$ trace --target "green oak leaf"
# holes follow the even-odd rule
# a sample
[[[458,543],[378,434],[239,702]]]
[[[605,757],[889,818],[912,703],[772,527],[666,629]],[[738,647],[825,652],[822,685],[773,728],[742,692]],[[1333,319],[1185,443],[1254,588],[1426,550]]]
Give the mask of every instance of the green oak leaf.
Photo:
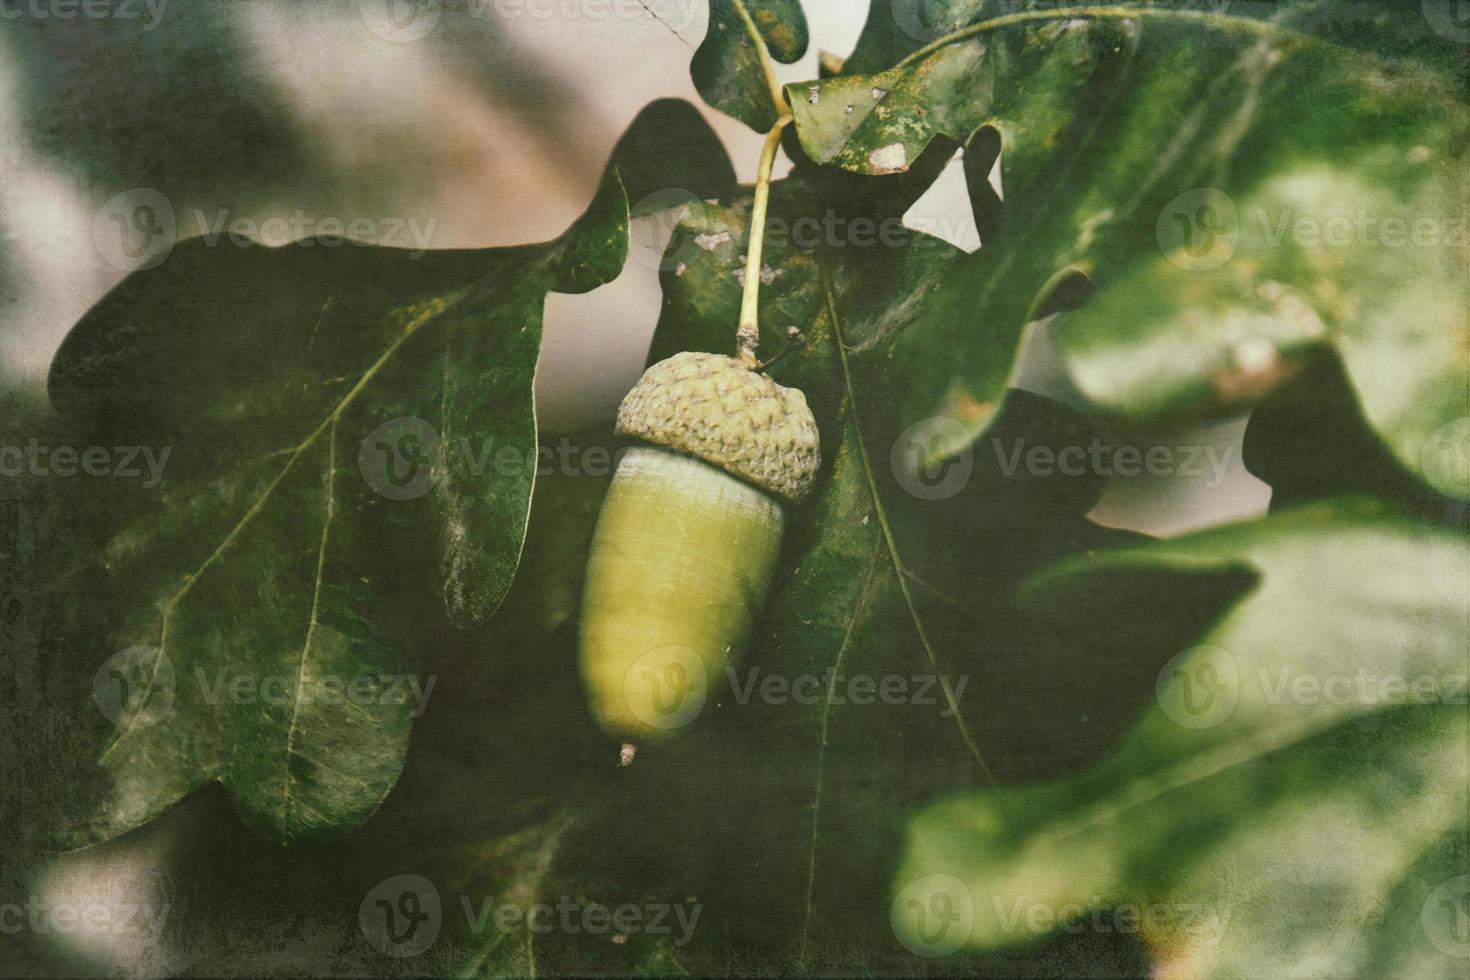
[[[1444,426],[1468,414],[1463,279],[1470,239],[1463,210],[1470,116],[1462,86],[1444,69],[1454,57],[1413,11],[1369,3],[1346,23],[1320,4],[1304,2],[1218,11],[1126,4],[1010,10],[908,54],[893,68],[790,89],[801,144],[813,159],[868,173],[901,171],[939,133],[967,141],[966,167],[984,173],[999,151],[1004,201],[982,225],[982,250],[959,263],[924,315],[953,339],[927,356],[951,363],[946,392],[923,394],[930,404],[962,398],[979,406],[972,428],[982,432],[1005,389],[1022,327],[1042,310],[1059,306],[1056,293],[1072,276],[1087,276],[1096,296],[1058,324],[1058,339],[1081,392],[1109,411],[1143,422],[1236,410],[1269,392],[1325,348],[1341,356],[1369,422],[1404,468],[1423,475],[1421,456]],[[1401,32],[1364,30],[1386,19],[1391,26],[1408,18],[1426,38],[1423,57],[1406,54]]]
[[[799,0],[710,0],[707,34],[691,61],[691,74],[697,91],[712,106],[761,132],[770,129],[778,118],[765,68],[765,52],[780,62],[791,63],[804,56],[808,43],[808,30]]]
[[[76,603],[86,651],[106,663],[96,682],[102,711],[115,725],[96,756],[100,794],[62,832],[65,845],[89,843],[134,827],[207,782],[223,782],[250,823],[266,836],[285,842],[359,824],[378,805],[398,777],[411,724],[427,696],[410,658],[422,610],[415,576],[431,575],[451,619],[481,623],[495,611],[519,563],[535,469],[532,389],[544,295],[551,289],[584,291],[617,276],[626,253],[626,198],[614,169],[587,214],[566,236],[545,246],[422,255],[311,240],[278,249],[213,248],[202,238],[183,244],[158,268],[133,275],[95,307],[69,336],[53,365],[50,388],[55,407],[96,440],[170,449],[157,489],[80,526],[69,554],[94,541],[96,562],[42,587],[47,604]],[[505,446],[519,454],[520,466],[498,465]]]
[[[1026,604],[1084,657],[1102,656],[1117,664],[1138,652],[1112,626],[1132,620],[1134,636],[1147,636],[1152,610],[1211,593],[1220,614],[1158,668],[1156,703],[1109,758],[1077,776],[1034,785],[976,792],[934,805],[912,819],[893,895],[892,919],[909,945],[936,956],[958,949],[1020,948],[1054,931],[1126,930],[1147,942],[1160,971],[1187,976],[1439,976],[1454,973],[1454,932],[1432,901],[1437,888],[1464,872],[1467,786],[1466,638],[1470,620],[1470,547],[1462,536],[1367,499],[1338,499],[1288,511],[1260,522],[1064,563],[1031,581]]]
[[[520,564],[538,462],[533,387],[545,293],[590,291],[620,274],[628,246],[628,191],[646,195],[676,170],[693,193],[716,193],[733,184],[733,171],[712,131],[689,104],[666,99],[646,107],[619,142],[592,205],[565,235],[543,246],[416,253],[316,238],[273,250],[199,239],[179,244],[160,266],[130,276],[94,308],[67,338],[51,369],[50,398],[78,444],[144,447],[160,456],[152,483],[50,481],[65,515],[29,581],[39,654],[58,700],[82,704],[80,719],[41,740],[67,766],[53,832],[62,846],[89,844],[131,829],[208,782],[224,783],[249,823],[272,840],[291,841],[360,824],[397,780],[414,717],[424,711],[434,677],[465,654],[464,639],[445,640],[440,623],[474,628],[494,616]],[[562,595],[528,600],[542,623],[564,615]]]

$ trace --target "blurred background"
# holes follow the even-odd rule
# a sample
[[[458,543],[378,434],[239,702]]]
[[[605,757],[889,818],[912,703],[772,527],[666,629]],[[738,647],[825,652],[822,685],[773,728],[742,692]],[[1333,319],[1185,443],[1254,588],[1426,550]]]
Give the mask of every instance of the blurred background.
[[[582,212],[616,139],[642,106],[659,97],[679,97],[698,105],[724,141],[742,181],[753,179],[761,137],[702,104],[689,78],[688,63],[707,27],[705,0],[143,0],[95,5],[111,16],[60,16],[71,0],[28,0],[5,7],[0,34],[0,386],[39,387],[56,347],[74,322],[132,267],[162,260],[175,240],[237,228],[270,245],[339,227],[359,238],[399,247],[457,248],[519,244],[553,238]],[[556,434],[606,422],[640,369],[659,309],[657,269],[668,221],[639,220],[628,266],[619,280],[589,295],[550,297],[537,395],[544,432]],[[1111,488],[1095,516],[1103,523],[1169,532],[1261,512],[1269,492],[1239,466],[1240,419],[1194,434],[1104,433],[1113,444],[1205,444],[1233,463],[1222,483],[1140,475]],[[802,62],[776,66],[784,82],[814,78],[821,51],[843,56],[852,50],[867,15],[868,0],[826,0],[807,5],[813,43]],[[907,218],[909,224],[972,250],[978,245],[957,160]],[[1057,397],[1071,397],[1040,330],[1015,383]],[[120,235],[141,202],[158,217],[142,256],[121,247]]]
[[[0,4],[0,388],[10,395],[42,398],[49,360],[72,324],[132,268],[163,260],[175,240],[242,227],[269,245],[340,227],[356,238],[402,247],[435,249],[508,245],[551,239],[582,213],[615,141],[642,106],[657,98],[679,97],[698,105],[723,140],[743,181],[753,179],[761,138],[741,124],[704,107],[689,78],[688,62],[706,31],[704,0],[445,0],[136,0],[116,3],[26,0]],[[547,436],[610,423],[617,402],[641,370],[659,310],[658,265],[668,222],[651,217],[637,222],[628,266],[617,281],[588,295],[549,297],[537,409]],[[1189,433],[1127,433],[1100,425],[1108,442],[1211,446],[1225,468],[1217,479],[1115,478],[1093,516],[1101,523],[1165,534],[1264,513],[1270,492],[1240,465],[1241,418]],[[105,847],[59,859],[33,879],[48,900],[138,893],[152,886],[152,870],[182,834],[209,836],[196,807]],[[785,82],[816,77],[819,53],[847,54],[867,17],[867,0],[823,0],[805,5],[814,43],[801,63],[777,68]],[[979,248],[957,162],[907,217],[908,223],[969,249]],[[167,944],[130,944],[80,932],[44,940],[65,945],[100,972],[165,973],[172,962]],[[1064,400],[1076,401],[1039,324],[1014,383]],[[144,203],[152,217],[145,250],[124,247],[126,227]]]

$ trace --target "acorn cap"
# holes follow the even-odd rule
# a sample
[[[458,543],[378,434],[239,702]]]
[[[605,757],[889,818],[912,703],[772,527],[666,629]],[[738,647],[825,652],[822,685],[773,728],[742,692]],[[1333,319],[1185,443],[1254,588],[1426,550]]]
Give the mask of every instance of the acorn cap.
[[[650,366],[622,402],[618,414],[616,433],[691,454],[784,500],[797,504],[811,492],[820,463],[819,436],[815,420],[801,390],[783,387],[735,358],[700,352],[683,352]]]

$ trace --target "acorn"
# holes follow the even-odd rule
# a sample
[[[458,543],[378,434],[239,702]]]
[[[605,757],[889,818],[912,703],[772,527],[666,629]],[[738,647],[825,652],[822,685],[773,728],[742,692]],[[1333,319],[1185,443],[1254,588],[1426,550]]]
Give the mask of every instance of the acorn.
[[[744,650],[755,615],[763,605],[780,548],[787,506],[799,504],[811,491],[820,462],[819,431],[802,391],[777,385],[754,364],[729,356],[685,351],[651,366],[625,398],[618,411],[617,434],[634,441],[622,456],[598,519],[587,570],[580,627],[580,665],[592,711],[603,730],[621,740],[665,740],[700,714],[714,687]]]

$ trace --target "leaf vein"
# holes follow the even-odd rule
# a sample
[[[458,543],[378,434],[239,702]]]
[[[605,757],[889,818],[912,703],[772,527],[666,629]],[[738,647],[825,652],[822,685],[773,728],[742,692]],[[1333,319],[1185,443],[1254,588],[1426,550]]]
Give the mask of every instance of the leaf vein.
[[[940,664],[908,584],[908,573],[902,559],[881,497],[863,433],[846,344],[837,310],[831,279],[826,266],[821,266],[821,272],[827,315],[831,321],[855,437],[873,505],[907,610],[931,668],[938,671]],[[947,705],[966,747],[989,782],[994,785],[995,780],[960,712],[952,692],[945,686],[944,692]]]
[[[365,372],[352,389],[345,394],[316,429],[294,449],[282,468],[218,545],[192,573],[186,573],[178,589],[161,603],[158,653],[155,657],[139,704],[147,704],[152,694],[159,666],[165,661],[173,612],[190,592],[200,576],[210,569],[243,533],[245,528],[263,511],[277,489],[307,450],[335,423],[381,370],[422,326],[441,313],[465,294],[461,292],[429,304],[405,326],[403,332]],[[123,740],[131,735],[142,712],[130,716],[127,724],[99,756],[99,763],[104,762]]]
[[[882,549],[882,538],[875,538],[860,597],[849,618],[835,659],[826,697],[820,716],[820,733],[809,844],[809,855],[804,899],[803,918],[798,949],[798,970],[805,970],[808,938],[812,914],[816,864],[816,853],[824,784],[826,753],[829,742],[829,726],[831,710],[835,700],[836,686],[857,624],[872,601],[876,588],[876,573]]]
[[[329,448],[328,469],[324,497],[322,528],[318,551],[312,602],[306,631],[300,653],[290,721],[283,758],[283,777],[281,815],[281,827],[283,834],[287,826],[292,798],[291,758],[294,751],[302,701],[301,694],[311,647],[319,622],[320,603],[325,561],[331,526],[336,511],[335,490],[337,439],[338,426],[334,420],[328,441]]]

